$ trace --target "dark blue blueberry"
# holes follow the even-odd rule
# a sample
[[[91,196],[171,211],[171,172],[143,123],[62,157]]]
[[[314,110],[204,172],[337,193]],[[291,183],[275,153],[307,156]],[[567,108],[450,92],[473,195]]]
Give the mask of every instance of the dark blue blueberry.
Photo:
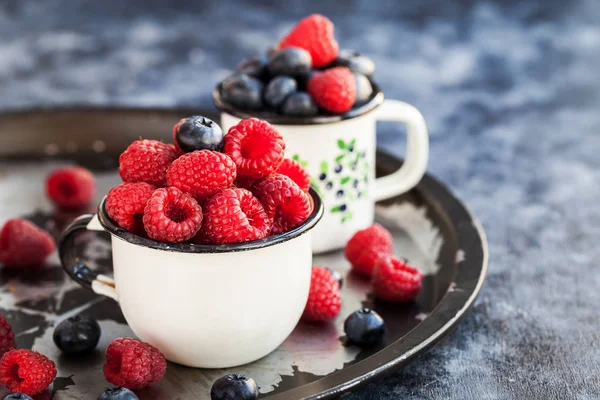
[[[11,393],[13,394],[9,394],[2,399],[3,400],[33,400],[32,397],[29,396],[23,393]]]
[[[132,391],[126,388],[120,387],[111,388],[106,390],[99,396],[97,400],[139,400],[138,396]]]
[[[264,97],[265,102],[274,109],[278,109],[289,96],[296,92],[297,88],[297,84],[295,80],[288,76],[277,76],[271,80],[265,88]]]
[[[290,116],[305,116],[305,117],[317,115],[319,111],[318,107],[314,100],[308,93],[302,92],[298,92],[289,96],[283,104],[281,110],[282,114]]]
[[[211,389],[211,400],[255,400],[258,396],[258,387],[253,379],[240,374],[228,374],[215,381]]]
[[[263,80],[265,77],[267,72],[266,67],[267,62],[267,58],[263,56],[250,56],[241,61],[238,65],[236,70],[236,74],[245,74]]]
[[[341,164],[340,164],[336,165],[336,166],[334,170],[336,173],[340,173],[341,172],[343,168]]]
[[[293,47],[288,47],[274,53],[269,56],[268,64],[267,68],[271,76],[288,75],[293,77],[308,75],[311,69],[312,61],[310,54],[304,49]]]
[[[263,84],[257,79],[245,74],[235,75],[226,78],[221,85],[221,95],[224,102],[239,108],[249,110],[259,110],[263,108],[262,98]]]
[[[351,314],[344,322],[344,331],[350,343],[356,344],[362,346],[371,346],[379,342],[383,337],[385,330],[385,325],[383,319],[373,310],[367,308],[363,308]]]
[[[356,81],[356,98],[354,106],[359,106],[367,103],[370,99],[373,93],[373,88],[368,78],[364,75],[357,73],[353,73]]]
[[[337,271],[327,267],[325,268],[329,271],[334,279],[338,282],[340,289],[342,288],[343,284],[343,278],[341,274]]]
[[[346,211],[347,208],[346,204],[342,204],[340,207],[341,212],[342,211]]]
[[[326,184],[326,189],[330,190],[331,188],[332,190],[333,184],[331,181]]]
[[[338,198],[339,197],[343,197],[344,193],[344,191],[342,190],[338,190],[336,194]]]
[[[207,150],[220,151],[223,146],[224,135],[219,125],[207,118],[202,116],[193,116],[185,119],[185,121],[179,125],[175,137],[176,142],[180,149],[186,152],[192,152],[196,150]]]
[[[319,176],[319,180],[323,181],[324,180],[328,177],[327,176],[325,173],[321,173]]]
[[[353,183],[354,188],[358,188],[359,184],[359,180],[357,179],[355,179]]]
[[[63,352],[70,355],[76,355],[88,353],[95,349],[100,339],[101,331],[99,324],[93,319],[82,316],[74,316],[63,321],[57,325],[53,333],[53,340],[57,347]]]
[[[352,146],[348,147],[348,151],[351,152],[355,151],[354,150],[354,148],[355,147]]]
[[[337,58],[334,63],[337,66],[343,66],[348,67],[351,71],[359,73],[367,76],[371,76],[375,70],[375,63],[368,57],[356,51],[348,49],[342,49],[339,53]]]

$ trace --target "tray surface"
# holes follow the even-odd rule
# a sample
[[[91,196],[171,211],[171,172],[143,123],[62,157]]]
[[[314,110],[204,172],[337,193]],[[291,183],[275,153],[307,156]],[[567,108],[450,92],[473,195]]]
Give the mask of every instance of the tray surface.
[[[300,323],[286,342],[270,355],[254,363],[229,370],[200,370],[169,364],[166,377],[158,384],[139,393],[140,399],[206,399],[212,382],[227,372],[239,372],[252,376],[261,387],[261,398],[277,399],[324,398],[337,395],[402,365],[434,344],[456,324],[473,302],[484,280],[487,266],[487,247],[482,229],[458,199],[431,176],[426,176],[416,189],[405,195],[377,205],[377,220],[391,230],[394,236],[396,254],[409,260],[426,274],[422,291],[414,302],[406,304],[387,304],[375,301],[369,292],[369,283],[351,274],[341,251],[315,257],[314,264],[332,267],[344,275],[342,314],[332,324],[312,324]],[[137,137],[169,139],[171,126],[182,116],[204,112],[185,110],[69,109],[10,113],[0,117],[0,221],[16,216],[25,216],[58,236],[62,228],[75,216],[54,211],[43,195],[43,180],[47,173],[58,166],[76,162],[94,170],[98,180],[98,199],[120,181],[115,168],[119,152]],[[102,377],[103,349],[116,337],[132,335],[116,303],[87,291],[66,277],[59,265],[57,256],[53,255],[46,268],[36,271],[20,271],[0,270],[0,312],[5,314],[15,329],[19,347],[32,347],[57,361],[59,373],[52,390],[35,399],[94,399],[108,385]],[[73,360],[61,356],[51,339],[54,324],[79,312],[100,320],[103,333],[98,349],[90,358]],[[380,347],[365,350],[344,345],[343,322],[346,316],[362,306],[373,307],[386,321],[387,333]],[[110,272],[111,258],[108,236],[99,239],[81,242],[81,249],[98,271]],[[378,175],[384,175],[394,170],[402,161],[379,152],[377,161]]]

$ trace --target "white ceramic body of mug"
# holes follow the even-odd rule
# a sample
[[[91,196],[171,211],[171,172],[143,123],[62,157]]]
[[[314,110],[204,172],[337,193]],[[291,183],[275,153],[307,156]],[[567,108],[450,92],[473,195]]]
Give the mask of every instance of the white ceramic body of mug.
[[[62,235],[59,248],[63,267],[72,278],[97,293],[113,298],[118,302],[128,324],[140,339],[157,347],[168,360],[191,367],[214,368],[232,367],[254,361],[270,353],[286,339],[299,321],[308,297],[312,262],[311,239],[307,232],[315,226],[323,212],[322,203],[314,192],[315,211],[302,226],[288,233],[258,241],[231,245],[211,246],[159,243],[136,236],[117,227],[107,216],[102,203],[97,216],[86,215],[76,220]],[[86,230],[105,230],[111,233],[114,279],[93,272],[77,257],[74,241],[78,233]]]
[[[323,220],[312,233],[314,253],[319,253],[341,248],[356,231],[367,227],[373,223],[375,202],[399,195],[411,189],[420,181],[426,170],[428,159],[428,134],[425,122],[421,114],[415,107],[397,100],[384,100],[383,92],[378,91],[368,103],[343,115],[302,118],[283,117],[272,113],[259,113],[241,112],[222,102],[218,87],[213,94],[216,106],[221,110],[221,128],[226,132],[244,118],[257,117],[271,122],[285,139],[287,156],[301,162],[311,174],[313,184],[323,199],[325,210]],[[385,177],[375,179],[376,137],[376,121],[397,121],[406,125],[407,143],[405,161],[398,171]]]

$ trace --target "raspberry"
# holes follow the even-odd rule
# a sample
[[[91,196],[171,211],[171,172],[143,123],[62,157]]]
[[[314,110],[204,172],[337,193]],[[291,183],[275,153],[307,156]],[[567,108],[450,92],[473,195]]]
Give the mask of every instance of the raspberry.
[[[10,350],[16,348],[15,336],[13,330],[11,326],[4,316],[4,315],[0,314],[0,357],[5,353]]]
[[[167,170],[171,164],[177,157],[173,147],[159,141],[153,140],[139,140],[132,143],[121,155],[119,159],[119,173],[124,182],[145,182],[158,187],[164,187],[166,184],[166,174]]]
[[[351,109],[356,100],[356,81],[351,71],[345,67],[335,67],[313,76],[309,81],[307,90],[319,106],[324,109],[333,113],[343,113]]]
[[[381,256],[387,255],[391,255],[393,250],[393,239],[391,233],[379,224],[374,224],[368,228],[356,232],[347,243],[345,249],[345,255],[347,260],[351,263],[354,270],[364,275],[371,276],[376,263]]]
[[[39,228],[30,222],[20,218],[15,218],[7,221],[0,233],[0,262],[8,267],[14,267],[37,266],[43,264],[46,259],[55,249],[55,245],[53,239],[49,233]]]
[[[372,281],[374,290],[378,298],[388,301],[407,301],[412,299],[420,292],[422,283],[423,275],[419,270],[396,258],[388,255],[380,258],[377,262],[373,271]]]
[[[19,392],[32,396],[40,393],[46,389],[52,382],[56,376],[57,372],[54,362],[50,360],[45,356],[37,352],[23,349],[21,350],[13,350],[6,352],[0,361],[0,383],[8,388],[12,393]]]
[[[46,192],[48,196],[54,203],[60,207],[68,209],[75,209],[83,207],[90,203],[94,197],[96,188],[95,178],[89,170],[81,167],[68,167],[58,169],[51,173],[46,180]]]
[[[299,47],[308,51],[311,55],[313,63],[313,67],[320,67],[328,65],[336,59],[339,50],[339,46],[334,36],[334,25],[327,17],[318,14],[314,14],[301,20],[294,28],[280,43],[280,48],[291,47]]]
[[[106,380],[113,385],[125,387],[129,389],[136,390],[142,389],[160,380],[164,375],[167,365],[164,357],[159,350],[149,344],[130,338],[118,338],[109,344],[106,350],[106,362],[103,369]]]
[[[302,318],[309,321],[325,321],[333,319],[339,314],[341,307],[341,301],[339,285],[330,272],[324,267],[312,266],[310,289],[308,299],[303,313]]]
[[[310,186],[310,176],[303,166],[295,160],[289,159],[284,159],[282,163],[279,167],[276,172],[283,175],[287,176],[291,179],[306,193],[308,193]]]
[[[252,190],[253,186],[257,181],[256,179],[240,177],[237,177],[235,181],[234,182],[234,186],[245,189],[250,190]]]
[[[230,188],[222,191],[211,198],[205,206],[205,220],[201,237],[197,239],[200,243],[207,242],[215,244],[236,243],[261,239],[269,235],[271,228],[271,221],[259,200],[249,190],[238,188]]]
[[[121,227],[132,233],[140,234],[144,232],[142,218],[146,204],[149,199],[156,189],[153,185],[146,183],[140,182],[138,183],[125,183],[113,188],[108,192],[105,204],[106,210],[111,219]]]
[[[285,143],[282,136],[267,122],[254,118],[243,120],[236,125],[230,128],[224,140],[224,152],[229,155],[236,164],[238,176],[248,178],[259,179],[267,176],[276,170],[281,163],[284,157]]]
[[[198,201],[202,203],[217,192],[231,186],[236,176],[236,166],[229,156],[218,152],[207,150],[201,150],[185,154],[173,162],[167,173],[167,178],[168,186],[172,186],[192,195]]]
[[[298,185],[288,177],[280,174],[274,174],[254,184],[254,193],[262,203],[267,213],[273,222],[272,234],[280,234],[291,230],[302,224],[311,214],[313,207],[310,197],[300,189]]]
[[[203,218],[201,206],[197,202],[191,195],[185,193],[174,187],[157,189],[151,196],[146,205],[144,212],[143,221],[144,227],[149,237],[155,240],[174,243],[180,242],[184,242],[194,237],[201,227]]]

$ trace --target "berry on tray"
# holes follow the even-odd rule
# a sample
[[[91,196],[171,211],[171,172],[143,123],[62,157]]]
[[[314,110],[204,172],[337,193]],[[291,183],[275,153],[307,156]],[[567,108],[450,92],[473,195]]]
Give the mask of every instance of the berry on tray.
[[[132,143],[121,155],[119,159],[119,172],[121,177],[124,182],[145,182],[158,187],[164,187],[166,184],[166,176],[167,170],[173,161],[177,158],[177,154],[173,151],[173,147],[159,141],[153,140],[139,140]]]
[[[262,96],[263,86],[262,82],[255,78],[245,74],[238,75],[234,75],[227,78],[221,83],[221,93],[222,97],[225,102],[241,109],[254,110],[259,110],[263,108]]]
[[[145,230],[149,237],[155,240],[172,243],[184,242],[194,237],[201,227],[203,218],[202,208],[192,196],[174,187],[156,189],[148,201],[144,210],[143,222]]]
[[[257,384],[253,379],[241,374],[229,374],[220,378],[212,384],[210,395],[211,395],[211,400],[253,400],[257,399],[259,393]]]
[[[57,347],[64,353],[71,355],[76,355],[87,354],[95,349],[100,339],[101,331],[99,324],[96,320],[83,316],[75,316],[64,320],[57,325],[53,333],[53,340]]]
[[[33,398],[23,393],[19,392],[17,393],[12,393],[5,396],[2,400],[33,400]]]
[[[95,179],[92,173],[87,169],[80,167],[64,167],[56,170],[49,175],[46,181],[46,192],[49,198],[58,206],[62,208],[71,209],[81,208],[89,204],[94,198],[96,187]]]
[[[125,387],[132,390],[137,390],[142,389],[160,380],[163,376],[166,370],[167,365],[164,357],[159,350],[149,344],[130,338],[119,338],[110,343],[106,350],[106,362],[103,370],[107,381],[113,385]]]
[[[141,182],[139,183],[125,183],[118,186],[114,187],[108,192],[105,203],[105,209],[110,218],[122,228],[130,232],[139,234],[144,232],[142,219],[145,207],[147,202],[156,189],[153,185]]]
[[[117,387],[111,388],[105,390],[96,400],[139,400],[138,396],[132,391],[126,388],[122,387]]]
[[[341,66],[348,67],[351,71],[368,76],[370,76],[374,73],[375,69],[375,65],[373,61],[368,57],[354,50],[346,49],[341,49],[335,63],[336,66]]]
[[[374,224],[368,228],[356,232],[347,243],[345,249],[345,257],[351,264],[354,270],[364,275],[371,276],[376,263],[380,257],[387,255],[391,255],[393,251],[393,239],[391,233],[382,226],[378,224]]]
[[[266,68],[267,66],[267,57],[254,56],[250,56],[240,62],[237,67],[236,72],[238,74],[245,74],[255,78],[260,79],[264,78],[267,72]]]
[[[22,349],[20,350],[12,350],[4,354],[0,362],[0,384],[5,385],[12,393],[19,392],[32,396],[42,392],[50,385],[56,376],[57,372],[54,362],[50,360],[45,356],[40,353],[29,350]]]
[[[282,114],[289,116],[294,116],[303,117],[314,116],[318,114],[319,110],[317,104],[309,94],[305,92],[296,92],[288,97],[284,102],[281,108]]]
[[[287,76],[299,77],[307,75],[311,69],[312,65],[312,61],[310,53],[302,48],[294,47],[288,47],[277,51],[270,55],[267,67],[269,74],[272,76],[288,75]]]
[[[276,171],[279,174],[285,175],[291,179],[306,193],[308,193],[310,186],[310,176],[304,167],[298,162],[294,160],[290,159],[284,159],[280,166]]]
[[[7,220],[0,233],[0,263],[7,267],[21,267],[38,266],[42,265],[50,254],[54,252],[55,248],[54,240],[49,233],[39,228],[29,221],[19,218]]]
[[[308,299],[302,317],[306,321],[326,321],[334,319],[339,314],[341,307],[340,285],[332,275],[330,271],[323,267],[313,266],[312,268],[310,288]]]
[[[421,290],[423,275],[419,270],[409,265],[404,261],[392,256],[385,256],[378,260],[373,271],[372,282],[376,296],[382,300],[394,302],[407,301],[413,299]]]
[[[169,187],[175,187],[184,192],[191,194],[201,204],[210,197],[219,191],[232,185],[236,177],[236,166],[230,157],[223,153],[207,150],[201,150],[188,153],[180,157],[172,163],[167,173],[167,183]]]
[[[345,67],[335,67],[318,74],[311,78],[308,84],[308,91],[318,105],[325,110],[335,113],[343,113],[351,109],[355,102],[356,96],[356,79],[350,70]]]
[[[363,308],[352,313],[344,322],[344,331],[350,344],[354,344],[365,347],[374,345],[381,341],[385,332],[385,325],[383,319],[374,311],[368,308]]]
[[[204,209],[205,217],[202,231],[198,239],[202,243],[222,244],[243,242],[261,239],[267,237],[271,230],[271,221],[259,200],[249,190],[238,188],[229,188],[218,193],[207,202]]]
[[[202,116],[193,116],[181,120],[175,125],[173,130],[174,134],[174,140],[179,149],[186,153],[192,152],[196,150],[209,150],[220,151],[222,148],[224,135],[219,125],[207,118]]]
[[[353,73],[356,81],[356,97],[355,101],[354,106],[359,106],[367,103],[370,99],[373,93],[373,88],[371,83],[366,76],[359,73]]]
[[[338,54],[339,46],[334,36],[334,25],[327,17],[318,14],[314,14],[301,20],[285,38],[280,43],[280,48],[295,47],[303,48],[309,52],[312,58],[313,66],[318,67],[326,66],[336,59]]]
[[[313,207],[309,196],[291,179],[284,175],[278,174],[274,174],[256,183],[253,188],[254,193],[262,203],[267,214],[273,222],[272,233],[277,234],[283,233],[291,230],[302,224],[311,214]]]
[[[6,319],[4,315],[0,314],[0,357],[8,351],[16,348],[15,336],[12,327]]]
[[[265,89],[264,98],[266,103],[274,109],[278,109],[285,101],[289,96],[296,92],[297,88],[297,83],[292,77],[286,76],[277,76],[271,80]]]
[[[237,175],[241,177],[257,179],[268,176],[278,168],[284,158],[285,144],[283,138],[275,129],[272,125],[267,122],[254,118],[240,121],[237,125],[231,127],[225,138],[224,152],[229,155],[237,167]]]

